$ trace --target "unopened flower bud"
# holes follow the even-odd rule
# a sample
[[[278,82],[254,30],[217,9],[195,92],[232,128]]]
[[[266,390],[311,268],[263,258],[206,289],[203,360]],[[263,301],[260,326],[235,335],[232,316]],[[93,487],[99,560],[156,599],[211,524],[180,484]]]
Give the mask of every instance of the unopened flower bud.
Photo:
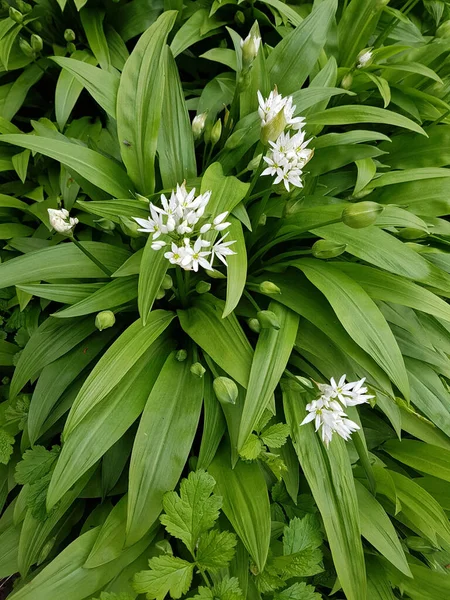
[[[1,0],[0,4],[2,9],[6,11],[9,11],[10,6],[7,0]]]
[[[359,53],[358,58],[357,68],[363,68],[370,65],[372,61],[372,57],[373,55],[371,50],[369,49],[364,49]]]
[[[213,270],[208,270],[206,271],[208,276],[214,279],[226,279],[226,275],[215,269]]]
[[[71,42],[69,43],[68,43],[66,47],[67,51],[69,54],[73,54],[76,50],[76,45]]]
[[[43,27],[41,22],[39,21],[35,21],[31,23],[30,22],[30,27],[36,32],[38,33],[42,31]]]
[[[172,277],[168,274],[166,274],[161,285],[161,287],[165,290],[171,289],[173,286],[173,281]]]
[[[428,234],[424,231],[419,229],[407,227],[408,228],[404,228],[400,231],[399,235],[402,239],[409,240],[421,239],[422,238],[427,237]]]
[[[222,123],[220,118],[219,118],[214,125],[211,131],[211,135],[210,140],[212,145],[214,146],[220,139],[222,131]]]
[[[36,52],[40,52],[43,48],[43,42],[42,38],[38,35],[36,34],[32,34],[30,40],[32,49]]]
[[[216,377],[213,382],[213,388],[217,398],[221,403],[230,404],[235,404],[238,396],[238,390],[237,386],[235,382],[229,378],[225,377]]]
[[[58,233],[64,235],[71,236],[75,227],[78,222],[78,218],[73,218],[69,216],[69,212],[65,209],[48,209],[49,222],[52,228]]]
[[[190,368],[190,372],[194,375],[200,378],[202,378],[203,377],[206,370],[201,363],[197,362],[193,364],[192,364]]]
[[[141,238],[141,233],[137,231],[139,226],[137,222],[126,217],[120,216],[120,224],[123,231],[126,235],[133,238],[137,238],[137,237]]]
[[[347,73],[343,78],[341,82],[341,87],[346,90],[349,90],[351,87],[353,83],[353,76],[351,73]]]
[[[285,129],[287,124],[285,115],[284,106],[277,114],[277,115],[266,124],[261,126],[261,133],[260,138],[262,143],[267,146],[270,141],[276,141],[280,135]]]
[[[24,55],[28,57],[29,58],[34,58],[35,54],[35,53],[31,46],[24,38],[20,38],[19,41],[19,46]]]
[[[95,221],[95,222],[98,227],[99,227],[104,231],[110,232],[111,231],[115,230],[116,226],[114,222],[108,219],[105,218],[101,218]]]
[[[300,376],[296,375],[295,377],[298,382],[303,388],[308,389],[314,389],[314,385],[311,381],[310,379]]]
[[[96,316],[95,321],[95,325],[99,331],[112,327],[115,323],[115,316],[113,312],[109,310],[99,312]]]
[[[247,320],[247,323],[250,329],[254,332],[259,334],[261,330],[261,326],[259,320],[256,318],[251,318]]]
[[[264,213],[262,213],[259,218],[258,221],[258,226],[263,226],[266,224],[267,220],[267,215]]]
[[[255,171],[259,166],[261,162],[262,154],[259,154],[249,162],[247,166],[247,170],[250,171]]]
[[[281,292],[280,288],[276,285],[273,283],[269,281],[263,281],[259,286],[260,291],[264,294],[280,294]]]
[[[23,0],[16,0],[16,4],[19,10],[24,14],[31,12],[32,8],[32,6],[28,3]]]
[[[261,37],[257,36],[250,32],[247,37],[243,41],[241,38],[240,44],[242,51],[242,60],[244,69],[249,67],[255,59],[258,53],[261,42]]]
[[[205,281],[201,281],[196,284],[196,288],[195,288],[198,294],[203,294],[209,292],[211,288],[211,284]]]
[[[9,7],[9,16],[14,22],[19,23],[19,24],[23,22],[23,14],[19,11],[13,7]]]
[[[315,242],[312,247],[312,253],[315,258],[324,259],[334,258],[342,254],[346,249],[347,245],[345,244],[332,241],[333,240],[320,239]]]
[[[257,318],[261,326],[261,328],[266,329],[272,328],[276,330],[280,330],[280,324],[278,318],[274,312],[269,310],[265,310],[257,312]]]
[[[230,129],[232,128],[233,124],[233,119],[231,118],[231,114],[228,108],[226,107],[225,106],[224,113],[224,125],[227,129],[228,125]],[[229,123],[230,120],[230,125]]]
[[[240,10],[239,10],[235,13],[234,18],[235,22],[237,25],[241,25],[245,24],[245,17],[244,13]]]
[[[165,297],[165,290],[161,287],[160,287],[155,297],[156,300],[160,300]]]
[[[348,226],[354,228],[362,228],[367,227],[375,223],[378,217],[384,209],[384,207],[377,203],[369,201],[363,201],[356,204],[351,204],[343,210],[342,217],[342,221]]]
[[[195,116],[192,122],[192,130],[194,138],[195,139],[199,139],[202,134],[204,130],[207,117],[207,113],[205,112],[199,114]]]
[[[184,349],[180,349],[182,350],[178,350],[175,356],[176,356],[176,360],[180,361],[178,362],[183,362],[187,357],[187,351]]]
[[[66,29],[64,33],[64,38],[66,42],[74,42],[76,38],[76,36],[75,32],[71,29]]]

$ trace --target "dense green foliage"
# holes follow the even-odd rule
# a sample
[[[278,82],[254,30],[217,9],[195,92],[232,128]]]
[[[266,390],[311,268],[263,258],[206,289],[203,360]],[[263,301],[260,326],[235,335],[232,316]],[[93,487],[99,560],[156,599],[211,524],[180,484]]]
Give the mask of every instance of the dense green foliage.
[[[443,0],[317,0],[310,2],[211,0],[1,0],[0,17],[0,586],[12,600],[119,600],[181,598],[204,600],[396,600],[442,600],[450,597],[450,252],[450,4]],[[205,248],[215,248],[214,268],[186,269],[188,240],[166,258],[170,230],[149,236],[138,225],[182,183],[210,202],[200,220]],[[353,426],[353,436],[334,433],[330,444],[311,422],[303,424],[322,385],[345,374],[349,383],[365,378],[369,397],[355,406],[339,397]],[[277,140],[295,117],[304,117],[303,185],[276,183],[262,171],[273,152],[266,142]],[[284,108],[264,127],[258,114],[258,90],[266,99],[273,90],[291,99],[296,111],[290,123]],[[63,208],[79,221],[59,230],[52,212]],[[229,231],[221,251],[218,230]]]

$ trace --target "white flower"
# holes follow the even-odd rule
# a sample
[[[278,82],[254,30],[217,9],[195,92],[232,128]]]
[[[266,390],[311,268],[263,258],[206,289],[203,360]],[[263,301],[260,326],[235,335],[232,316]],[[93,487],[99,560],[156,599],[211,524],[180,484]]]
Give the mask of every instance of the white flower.
[[[211,250],[202,250],[202,248],[206,248],[210,246],[210,242],[203,240],[199,237],[195,242],[192,248],[188,239],[185,248],[185,256],[180,265],[187,270],[191,270],[198,271],[199,266],[201,266],[207,270],[212,270],[211,262],[207,261],[207,257],[211,257]]]
[[[345,383],[346,379],[346,375],[344,373],[337,384],[333,376],[330,380],[330,384],[318,384],[319,388],[324,395],[329,398],[336,398],[345,406],[354,406],[367,402],[375,396],[367,395],[367,388],[363,386],[365,378],[355,382]]]
[[[49,222],[53,229],[58,233],[65,235],[71,235],[77,223],[79,222],[77,218],[73,218],[69,216],[69,212],[65,209],[48,209]]]
[[[215,243],[212,249],[212,255],[217,257],[226,267],[227,265],[226,259],[225,257],[230,255],[237,254],[228,247],[235,243],[235,241],[224,241],[228,234],[228,233]]]
[[[205,112],[199,114],[195,116],[192,122],[192,130],[194,137],[194,139],[198,139],[200,137],[204,130],[207,117],[207,113]]]
[[[257,93],[259,104],[258,113],[263,127],[267,125],[283,110],[286,123],[286,127],[297,130],[301,129],[305,121],[305,119],[301,117],[293,117],[297,105],[293,105],[293,101],[292,96],[284,98],[276,89],[271,91],[268,98],[264,99],[259,89]]]
[[[171,264],[180,265],[182,261],[186,256],[186,249],[182,246],[178,247],[173,241],[171,247],[171,251],[169,251],[164,254],[165,258],[167,258]]]
[[[305,132],[299,131],[291,137],[290,132],[282,133],[275,142],[269,142],[271,147],[268,154],[264,159],[268,166],[261,174],[275,176],[274,184],[283,183],[287,191],[290,191],[290,185],[297,187],[303,187],[301,179],[302,169],[311,158],[314,152],[306,147],[311,140],[305,140]]]
[[[161,249],[162,248],[166,245],[166,243],[165,241],[157,240],[158,241],[153,241],[151,245],[151,248],[156,251]]]
[[[228,213],[227,211],[222,213],[213,220],[213,225],[215,230],[217,231],[221,231],[229,227],[232,224],[229,222],[223,222],[226,217],[227,217]]]
[[[243,40],[242,38],[240,41],[240,45],[242,49],[242,54],[244,66],[249,66],[253,62],[256,57],[258,53],[261,42],[261,37],[253,35],[252,33],[249,33],[247,37]]]
[[[371,62],[373,54],[371,50],[368,50],[364,52],[358,57],[358,61],[357,68],[362,68],[366,66]]]

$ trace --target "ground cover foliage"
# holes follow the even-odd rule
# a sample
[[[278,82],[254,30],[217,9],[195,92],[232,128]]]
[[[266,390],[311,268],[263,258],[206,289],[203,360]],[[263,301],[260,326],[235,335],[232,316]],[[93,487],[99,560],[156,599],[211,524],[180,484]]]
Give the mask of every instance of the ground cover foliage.
[[[0,14],[0,592],[15,600],[115,600],[189,598],[200,600],[440,599],[450,597],[450,305],[450,225],[450,3],[438,0],[195,1],[105,0],[2,0]]]

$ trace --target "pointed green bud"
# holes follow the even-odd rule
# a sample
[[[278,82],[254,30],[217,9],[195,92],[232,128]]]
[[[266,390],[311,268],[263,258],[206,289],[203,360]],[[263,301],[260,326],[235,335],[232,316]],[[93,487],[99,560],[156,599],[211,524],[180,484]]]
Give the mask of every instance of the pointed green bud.
[[[220,118],[219,118],[214,125],[211,131],[211,136],[210,140],[212,145],[214,146],[220,139],[222,131],[222,123]]]
[[[247,323],[250,329],[254,332],[259,334],[261,330],[261,326],[260,323],[257,318],[251,318],[247,320]]]
[[[206,272],[208,276],[214,279],[226,279],[226,277],[224,274],[217,270],[207,270]]]
[[[97,314],[95,320],[95,325],[99,331],[112,327],[115,323],[115,316],[113,312],[109,310],[105,310],[107,311],[102,311]]]
[[[346,90],[349,90],[351,87],[353,83],[353,76],[351,73],[347,73],[343,78],[341,82],[341,87]]]
[[[15,22],[19,24],[23,23],[23,14],[19,11],[13,7],[9,7],[9,17]]]
[[[71,29],[66,29],[64,33],[64,38],[66,42],[73,42],[76,40],[76,36],[75,32]]]
[[[374,224],[384,208],[383,206],[377,203],[369,201],[363,201],[358,203],[350,205],[343,210],[342,216],[342,220],[347,226],[358,229],[370,226]]]
[[[273,283],[269,281],[263,281],[259,286],[260,291],[264,294],[280,294],[281,292],[280,288],[276,285]]]
[[[168,274],[166,274],[161,285],[161,287],[165,290],[171,289],[173,286],[173,281],[172,277]]]
[[[244,25],[245,23],[245,17],[244,13],[240,10],[239,10],[235,13],[234,18],[234,20],[237,25]]]
[[[195,288],[198,294],[203,294],[209,292],[211,288],[211,284],[207,282],[203,281],[201,281],[196,284],[196,288]]]
[[[178,350],[175,356],[176,358],[179,362],[183,362],[187,357],[187,352],[185,349],[181,349],[179,350]]]
[[[266,329],[272,328],[276,330],[280,330],[280,326],[278,318],[274,312],[269,310],[265,310],[257,312],[257,318],[261,326],[261,328]]]
[[[73,54],[76,50],[76,48],[75,44],[71,43],[68,43],[66,47],[67,51],[69,54]]]
[[[261,162],[262,154],[259,154],[249,162],[247,166],[247,170],[250,171],[255,171],[259,166]]]
[[[280,135],[285,129],[287,124],[285,116],[284,106],[271,121],[261,127],[261,131],[260,138],[262,143],[267,147],[270,141],[276,141]]]
[[[262,213],[259,218],[258,221],[258,226],[265,226],[265,225],[267,221],[267,215],[264,213]]]
[[[35,53],[32,48],[30,44],[23,38],[19,38],[19,46],[24,55],[28,57],[29,58],[33,58],[35,57]]]
[[[200,378],[201,378],[205,375],[206,370],[201,363],[197,362],[193,364],[192,364],[190,368],[190,372],[194,375]]]
[[[347,245],[330,240],[320,239],[315,242],[312,247],[312,253],[315,258],[323,259],[327,259],[334,258],[342,254],[346,249]]]
[[[428,233],[424,231],[419,229],[407,227],[408,228],[404,228],[400,231],[399,235],[402,239],[409,240],[421,239],[422,238],[427,237]]]
[[[213,388],[217,398],[221,403],[230,404],[235,404],[238,396],[238,390],[237,386],[235,382],[229,378],[225,377],[216,377],[213,382]]]
[[[157,293],[155,297],[155,300],[160,300],[165,297],[165,291],[161,286]]]
[[[43,48],[43,42],[42,38],[38,35],[36,34],[32,34],[30,40],[32,49],[36,52],[40,52]]]
[[[314,385],[311,380],[301,376],[296,375],[298,376],[295,376],[296,379],[301,386],[306,389],[314,389]]]
[[[43,27],[41,22],[39,21],[35,21],[31,23],[30,22],[30,27],[36,32],[38,33],[42,31]]]
[[[207,112],[204,112],[199,114],[195,116],[192,122],[192,130],[194,138],[195,139],[199,139],[202,134],[205,128],[205,125],[207,117]]]
[[[141,233],[137,231],[139,226],[136,221],[123,216],[119,216],[120,221],[120,225],[123,231],[126,235],[134,238],[138,237],[142,239],[141,237]]]
[[[110,232],[115,230],[116,226],[114,222],[108,219],[105,218],[101,218],[95,221],[96,225],[102,229],[104,231]]]
[[[28,3],[23,0],[16,0],[16,2],[15,2],[19,10],[24,14],[31,12],[32,8],[32,6]]]
[[[240,44],[242,51],[242,59],[243,69],[247,69],[251,66],[255,59],[258,53],[260,46],[261,42],[261,38],[259,34],[259,29],[257,23],[253,27],[247,37],[243,41],[241,38]]]

